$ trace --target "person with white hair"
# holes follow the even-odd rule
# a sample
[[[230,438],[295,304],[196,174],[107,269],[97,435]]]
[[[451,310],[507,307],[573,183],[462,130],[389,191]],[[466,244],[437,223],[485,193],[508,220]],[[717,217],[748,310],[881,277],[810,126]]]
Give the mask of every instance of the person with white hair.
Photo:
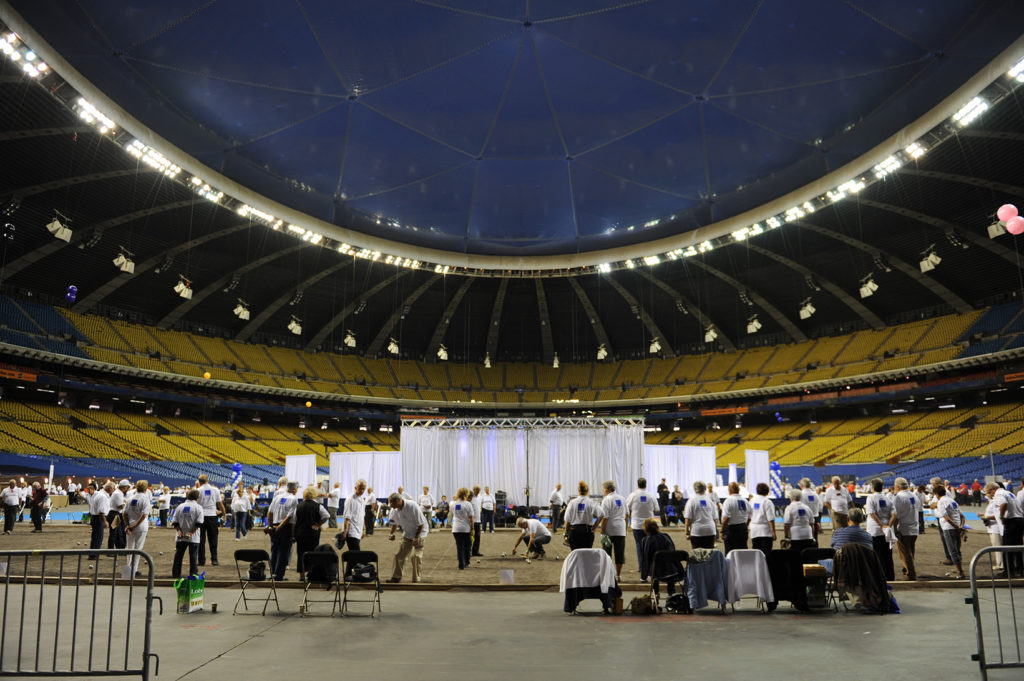
[[[621,577],[622,567],[624,563],[625,549],[627,507],[624,499],[616,490],[616,483],[610,480],[603,483],[604,496],[601,503],[602,516],[601,521],[601,528],[602,534],[610,539],[617,577]]]
[[[389,505],[392,510],[393,519],[390,524],[389,541],[395,541],[396,528],[401,528],[403,535],[402,543],[395,555],[392,577],[386,580],[390,583],[400,583],[403,575],[405,561],[411,554],[412,578],[413,583],[422,582],[421,567],[424,544],[429,534],[429,527],[427,521],[418,505],[410,499],[405,499],[400,493],[394,493],[389,496]]]
[[[800,480],[798,489],[801,493],[801,500],[812,512],[814,516],[813,533],[814,538],[817,539],[820,528],[820,523],[823,506],[823,502],[821,496],[815,489],[811,480],[805,477]]]
[[[890,522],[896,533],[898,553],[904,566],[903,571],[908,581],[916,581],[915,552],[917,537],[919,533],[919,519],[918,512],[921,504],[914,491],[910,490],[908,481],[902,477],[897,477],[894,482],[897,492],[893,500],[893,513]]]
[[[998,492],[1002,489],[996,482],[988,482],[982,491],[989,502],[982,516],[982,521],[986,525],[989,536],[990,546],[1001,546],[1003,542],[1003,536],[1004,529],[1000,512],[1004,499]],[[997,551],[989,554],[993,561],[993,577],[1005,577],[1006,575],[1003,553]]]
[[[692,548],[713,549],[718,526],[718,507],[717,502],[709,492],[707,484],[701,481],[697,481],[692,484],[695,494],[688,499],[683,512],[686,536],[690,540]]]
[[[843,486],[841,479],[837,476],[833,476],[831,482],[831,486],[826,490],[823,502],[825,507],[829,508],[832,524],[832,529],[833,533],[838,530],[848,526],[848,516],[849,510],[852,505],[852,499],[846,487]]]
[[[276,581],[285,581],[285,575],[290,559],[292,542],[294,534],[295,513],[298,503],[294,493],[298,490],[298,482],[288,481],[283,492],[274,497],[268,511],[266,532],[271,536],[271,555],[270,568]]]
[[[797,551],[817,547],[817,541],[814,537],[814,526],[818,523],[815,513],[807,504],[802,501],[802,492],[798,489],[792,489],[789,493],[790,502],[784,513],[784,533],[790,540],[790,548]]]
[[[515,556],[518,545],[525,540],[526,546],[525,556],[529,559],[532,551],[536,559],[542,559],[546,556],[544,545],[551,541],[552,535],[544,525],[538,519],[518,518],[516,524],[521,531],[510,553]]]
[[[8,486],[0,492],[0,502],[3,506],[4,518],[4,526],[3,535],[11,535],[15,524],[17,512],[20,505],[20,498],[17,491],[17,480],[11,479]]]
[[[366,480],[358,479],[355,484],[353,492],[345,501],[343,511],[343,520],[342,535],[345,539],[347,550],[361,551],[361,540],[364,534],[365,499],[363,495],[367,488]]]
[[[123,514],[125,525],[127,549],[143,550],[148,532],[149,526],[149,517],[152,501],[147,480],[138,480],[134,491],[127,500],[125,510]],[[130,560],[132,573],[138,575],[139,555],[133,555]]]
[[[189,576],[197,573],[197,558],[200,530],[203,520],[203,513],[202,508],[198,502],[200,492],[196,489],[190,489],[186,495],[186,501],[176,508],[172,520],[172,524],[176,532],[176,540],[175,553],[172,566],[172,576],[175,580],[181,577],[182,562],[186,550],[189,556]]]
[[[272,496],[273,499],[275,499],[282,494],[287,493],[288,489],[288,485],[289,481],[287,476],[281,476],[278,481],[278,484]]]
[[[998,517],[1003,526],[1002,544],[1009,546],[1020,546],[1024,541],[1024,509],[1020,508],[1013,494],[1009,491],[997,485],[994,497]],[[1024,573],[1024,567],[1021,563],[1021,553],[1006,553],[1005,566],[1006,572],[1009,577],[1020,576]]]

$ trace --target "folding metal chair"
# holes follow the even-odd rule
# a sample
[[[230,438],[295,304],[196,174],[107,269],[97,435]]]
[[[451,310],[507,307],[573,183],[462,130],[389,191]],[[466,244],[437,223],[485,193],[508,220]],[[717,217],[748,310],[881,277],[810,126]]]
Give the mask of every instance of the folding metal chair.
[[[834,561],[836,551],[831,548],[811,548],[801,551],[801,560],[803,564],[820,564],[820,561],[827,560]],[[834,562],[833,567],[828,570],[828,577],[826,583],[826,604],[832,607],[835,612],[838,612],[839,602],[838,592],[836,588]]]
[[[341,584],[339,580],[339,565],[338,556],[332,549],[331,553],[314,551],[305,552],[302,557],[302,567],[305,579],[305,587],[300,611],[303,616],[309,613],[309,603],[332,603],[331,616],[341,611]],[[324,587],[328,591],[334,590],[334,596],[330,599],[310,599],[309,594],[312,587]]]
[[[655,551],[653,565],[650,572],[651,585],[649,595],[657,613],[660,613],[660,594],[655,591],[654,586],[656,582],[665,580],[659,580],[658,576],[670,571],[670,566],[674,563],[685,563],[689,557],[689,553],[684,550]],[[685,584],[686,570],[683,566],[676,582],[685,594]]]
[[[346,551],[341,556],[343,571],[343,584],[344,594],[341,608],[342,616],[348,616],[348,602],[371,603],[371,611],[368,616],[373,617],[375,611],[382,611],[380,594],[383,590],[379,578],[378,553],[371,551]],[[373,567],[372,580],[357,580],[358,575],[354,569],[357,564],[369,565]],[[357,589],[361,590],[372,589],[372,595],[370,599],[360,598],[362,599],[349,598],[349,589]]]
[[[243,603],[242,614],[256,614],[248,611],[248,600],[264,603],[261,615],[265,615],[269,602],[273,601],[279,612],[280,608],[276,592],[276,586],[272,572],[269,568],[270,557],[267,551],[260,549],[239,549],[234,552],[234,558],[241,589],[232,614],[239,614],[238,604]],[[258,581],[248,579],[248,566],[244,576],[241,568],[242,564],[250,565],[259,562],[266,562],[268,579]],[[269,588],[265,598],[253,598],[245,596],[247,588]],[[269,587],[264,586],[264,582],[269,582]]]

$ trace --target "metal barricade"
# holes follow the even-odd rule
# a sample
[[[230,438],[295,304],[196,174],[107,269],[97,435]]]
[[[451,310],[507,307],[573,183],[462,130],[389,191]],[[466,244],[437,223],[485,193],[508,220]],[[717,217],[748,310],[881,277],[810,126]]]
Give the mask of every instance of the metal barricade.
[[[157,674],[160,660],[150,649],[153,600],[162,602],[154,593],[153,561],[147,553],[137,550],[23,550],[19,551],[0,551],[0,677],[141,676],[144,681],[150,679],[151,661],[155,660]],[[138,566],[126,568],[136,556]],[[135,593],[144,588],[144,595]]]
[[[965,599],[966,603],[972,605],[976,623],[978,652],[972,655],[972,660],[978,661],[983,681],[988,681],[988,669],[1024,668],[1024,642],[1021,638],[1022,630],[1018,621],[1015,598],[1017,597],[1012,579],[999,579],[994,576],[997,570],[997,556],[1001,556],[1004,569],[1009,567],[1007,559],[1012,555],[1019,555],[1024,561],[1024,546],[993,546],[983,548],[976,553],[970,564],[970,576],[971,596]],[[980,578],[981,591],[979,591],[978,567],[988,570],[988,575]]]

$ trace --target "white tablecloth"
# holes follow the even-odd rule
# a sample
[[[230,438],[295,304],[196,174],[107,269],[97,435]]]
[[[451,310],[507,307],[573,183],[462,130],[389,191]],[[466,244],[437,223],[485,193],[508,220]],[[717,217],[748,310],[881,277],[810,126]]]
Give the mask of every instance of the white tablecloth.
[[[732,603],[738,602],[743,595],[756,594],[762,601],[769,602],[775,601],[774,594],[764,554],[760,550],[752,549],[731,551],[726,557],[726,565],[728,601]]]

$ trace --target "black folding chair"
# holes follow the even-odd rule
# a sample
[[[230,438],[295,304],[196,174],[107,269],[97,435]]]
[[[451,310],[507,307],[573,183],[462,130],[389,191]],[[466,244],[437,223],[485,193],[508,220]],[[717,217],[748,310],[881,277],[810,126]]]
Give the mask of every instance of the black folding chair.
[[[341,608],[342,616],[349,615],[348,602],[371,603],[371,611],[368,616],[373,617],[375,611],[382,611],[380,594],[383,590],[379,578],[379,566],[377,553],[372,551],[346,551],[342,555],[344,597]],[[371,598],[349,598],[350,589],[364,590],[369,589],[373,590]]]
[[[839,601],[836,585],[834,560],[836,552],[833,548],[811,548],[802,550],[800,556],[803,564],[818,564],[822,560],[833,560],[833,567],[830,571],[826,583],[826,604],[832,608],[837,613]]]
[[[233,614],[239,614],[238,604],[243,603],[242,614],[255,614],[255,612],[250,613],[248,607],[248,599],[258,603],[262,601],[264,605],[260,614],[265,616],[269,602],[273,601],[279,612],[280,610],[276,590],[276,586],[272,572],[269,568],[270,557],[267,551],[260,549],[239,549],[234,552],[235,563],[241,588],[241,592],[235,604]],[[248,566],[260,562],[264,562],[266,579],[262,580],[256,580],[250,579]],[[265,598],[254,598],[246,596],[246,590],[253,588],[268,588],[268,591]],[[242,564],[247,564],[247,569],[244,575],[241,569]],[[270,582],[268,587],[263,583]]]
[[[332,549],[331,553],[316,551],[310,551],[303,554],[302,559],[302,567],[304,571],[305,586],[300,611],[303,616],[309,613],[309,604],[314,603],[332,603],[331,617],[341,610],[341,584],[339,580],[339,566],[338,555]],[[328,591],[334,590],[334,598],[326,599],[310,599],[310,590],[315,587],[323,587]]]
[[[670,571],[673,563],[685,563],[690,556],[686,550],[666,550],[654,552],[654,563],[650,571],[651,584],[649,594],[656,613],[660,612],[660,594],[654,590],[655,583],[664,580],[657,577]],[[676,582],[684,594],[685,592],[686,568],[680,564],[679,578]]]

